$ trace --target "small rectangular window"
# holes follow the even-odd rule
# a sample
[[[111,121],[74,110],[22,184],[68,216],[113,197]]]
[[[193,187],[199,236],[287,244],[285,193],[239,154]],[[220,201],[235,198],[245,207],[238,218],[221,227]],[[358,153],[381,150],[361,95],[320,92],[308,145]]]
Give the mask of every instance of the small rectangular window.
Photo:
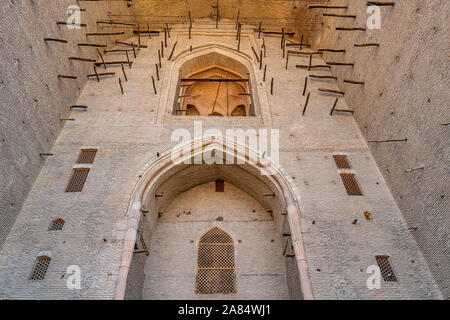
[[[97,149],[82,149],[76,162],[78,164],[92,164],[94,161],[97,151]]]
[[[392,268],[391,264],[389,260],[389,256],[376,256],[376,260],[379,267],[380,268],[383,279],[387,282],[397,282],[397,279],[395,274]]]
[[[336,165],[338,169],[351,169],[351,167],[347,158],[347,156],[343,155],[333,155],[333,157],[335,161]]]
[[[66,192],[81,192],[83,188],[88,175],[90,169],[88,168],[75,168],[77,169],[73,169],[73,172],[70,180],[66,189]]]
[[[36,259],[36,261],[33,270],[30,277],[31,280],[43,280],[45,277],[48,268],[50,263],[51,258],[47,256],[41,256]]]
[[[362,196],[362,193],[358,184],[356,178],[354,174],[342,173],[340,175],[347,192],[348,195],[355,196]]]
[[[216,180],[216,192],[224,192],[224,181],[222,180]]]

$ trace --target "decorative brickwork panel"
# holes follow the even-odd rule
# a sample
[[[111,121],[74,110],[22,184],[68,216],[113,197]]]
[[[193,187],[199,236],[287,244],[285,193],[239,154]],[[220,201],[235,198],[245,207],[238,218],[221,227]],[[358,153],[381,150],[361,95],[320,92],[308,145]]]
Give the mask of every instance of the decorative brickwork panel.
[[[198,250],[198,263],[196,287],[196,293],[201,294],[219,294],[236,293],[236,276],[234,250],[234,244],[231,236],[219,228],[215,227],[204,234],[200,240]]]
[[[78,164],[92,164],[94,161],[97,151],[97,149],[82,149],[80,153],[78,158],[76,162]]]
[[[383,279],[387,282],[397,282],[397,279],[395,274],[393,270],[388,256],[376,256],[376,260],[379,267],[380,268]]]
[[[51,258],[47,256],[41,256],[37,258],[37,259],[31,275],[30,278],[32,280],[43,280],[45,277],[48,268],[50,263]]]
[[[87,168],[78,168],[73,170],[73,173],[68,185],[66,189],[66,192],[81,192],[84,186],[86,180],[89,173],[89,169]]]
[[[356,178],[354,174],[349,174],[341,173],[341,178],[346,189],[348,195],[355,196],[362,196],[362,193],[360,188],[357,182]]]
[[[343,155],[334,155],[333,157],[335,161],[336,165],[338,169],[351,169],[350,163],[349,162],[347,158],[347,156]]]

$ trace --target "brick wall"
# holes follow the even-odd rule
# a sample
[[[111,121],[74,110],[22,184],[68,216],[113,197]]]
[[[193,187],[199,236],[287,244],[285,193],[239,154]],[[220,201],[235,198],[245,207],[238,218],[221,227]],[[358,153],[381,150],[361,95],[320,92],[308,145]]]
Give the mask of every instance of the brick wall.
[[[55,155],[46,161],[5,243],[0,259],[0,298],[65,299],[109,299],[113,297],[122,251],[127,222],[127,210],[131,193],[145,164],[157,160],[157,154],[169,150],[175,143],[169,139],[174,129],[185,128],[192,132],[193,118],[157,122],[158,114],[165,110],[160,94],[162,83],[172,84],[178,80],[171,73],[172,62],[164,59],[160,80],[157,84],[158,95],[154,95],[151,80],[158,57],[157,52],[164,34],[144,40],[148,47],[140,49],[132,69],[126,69],[129,82],[123,82],[125,94],[120,93],[117,77],[122,77],[120,66],[114,68],[115,77],[89,81],[76,103],[90,105],[87,112],[74,111],[69,115],[77,120],[65,125],[51,151]],[[300,115],[306,99],[302,95],[304,79],[308,71],[295,68],[295,64],[308,64],[308,56],[293,56],[286,71],[278,37],[266,37],[267,55],[264,61],[268,66],[266,84],[251,51],[251,45],[261,47],[262,42],[250,34],[242,39],[241,56],[254,65],[257,91],[261,100],[268,104],[264,121],[253,123],[257,128],[280,129],[280,165],[294,181],[301,211],[301,221],[306,253],[314,294],[317,299],[437,299],[442,298],[425,261],[354,119],[346,114],[328,115],[335,97],[318,93],[319,88],[339,89],[335,84],[310,81],[308,87],[311,97],[305,116]],[[224,30],[194,30],[193,40],[187,40],[186,30],[173,27],[168,47],[178,40],[176,55],[192,46],[195,53],[206,43],[219,45],[231,50],[236,47],[235,34]],[[81,147],[99,148],[82,193],[64,193],[65,188]],[[366,268],[375,263],[375,255],[389,255],[400,282],[383,284],[381,290],[368,290]],[[332,157],[335,152],[347,153],[364,194],[360,197],[348,197]],[[36,257],[41,251],[52,251],[52,259],[45,280],[31,281],[29,276]],[[204,117],[205,128],[248,128],[248,119],[219,119]],[[71,290],[66,287],[66,268],[71,265],[79,265],[82,272],[82,290]],[[67,221],[62,232],[48,232],[50,220],[59,217]],[[245,190],[255,198],[263,198],[261,185]],[[364,210],[375,215],[372,221],[364,221]],[[274,94],[270,95],[270,79],[274,77]],[[340,99],[339,108],[349,108],[344,99]],[[254,240],[263,241],[263,234],[257,234]],[[320,58],[315,57],[313,63],[324,63]],[[252,240],[241,237],[244,245]],[[239,188],[239,178],[232,181]],[[196,32],[203,34],[197,41]]]
[[[71,105],[75,103],[86,82],[86,75],[93,72],[91,63],[67,60],[69,56],[98,59],[96,48],[79,48],[77,44],[83,42],[113,44],[111,37],[86,37],[85,32],[109,31],[100,27],[96,23],[98,19],[105,19],[107,13],[123,13],[128,11],[126,3],[114,2],[82,3],[81,7],[86,9],[81,15],[81,22],[88,24],[80,30],[70,30],[64,25],[56,25],[57,21],[67,21],[68,15],[65,10],[76,2],[67,0],[50,2],[45,0],[31,1],[16,1],[8,0],[1,3],[0,32],[0,93],[1,97],[0,120],[0,196],[0,249],[3,244],[13,224],[30,189],[46,159],[39,153],[49,153],[64,124],[60,119],[69,117]],[[78,80],[58,80],[57,74],[76,75]],[[65,39],[69,43],[45,42],[45,37]],[[131,36],[128,30],[126,35],[114,36],[114,40]]]
[[[449,159],[450,145],[448,137],[450,113],[449,108],[448,74],[449,62],[447,53],[449,28],[446,14],[450,8],[450,3],[443,1],[398,0],[393,7],[381,7],[381,29],[361,31],[336,31],[335,27],[366,26],[366,21],[369,16],[366,12],[366,1],[332,0],[331,5],[348,4],[349,9],[340,13],[357,15],[357,20],[332,17],[328,17],[317,48],[346,49],[346,53],[324,53],[325,61],[350,62],[356,64],[353,68],[340,66],[332,67],[332,73],[339,78],[338,85],[346,94],[346,101],[355,113],[355,119],[366,140],[408,139],[407,143],[369,143],[370,149],[411,230],[444,296],[450,297],[449,259],[450,201]],[[379,43],[380,47],[355,48],[354,43]],[[365,86],[342,83],[344,79],[365,81]]]

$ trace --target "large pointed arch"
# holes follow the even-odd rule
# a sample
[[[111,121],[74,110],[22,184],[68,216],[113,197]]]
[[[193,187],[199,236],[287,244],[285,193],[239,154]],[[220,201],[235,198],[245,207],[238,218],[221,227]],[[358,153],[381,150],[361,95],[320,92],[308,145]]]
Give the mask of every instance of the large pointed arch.
[[[140,178],[132,192],[127,212],[128,222],[124,242],[124,247],[115,290],[115,299],[123,299],[125,295],[127,278],[133,254],[138,226],[145,199],[155,191],[165,174],[170,174],[172,169],[179,165],[197,157],[208,156],[220,152],[234,157],[249,166],[255,175],[259,175],[279,198],[284,212],[286,212],[291,233],[292,244],[299,271],[301,291],[304,299],[310,300],[314,299],[303,242],[300,221],[300,212],[298,204],[296,188],[292,180],[285,171],[273,163],[267,158],[263,158],[252,150],[220,137],[206,137],[199,140],[195,140],[162,154],[157,159],[147,163],[141,171]],[[186,147],[191,147],[192,152],[185,153]],[[266,173],[261,176],[261,172]]]

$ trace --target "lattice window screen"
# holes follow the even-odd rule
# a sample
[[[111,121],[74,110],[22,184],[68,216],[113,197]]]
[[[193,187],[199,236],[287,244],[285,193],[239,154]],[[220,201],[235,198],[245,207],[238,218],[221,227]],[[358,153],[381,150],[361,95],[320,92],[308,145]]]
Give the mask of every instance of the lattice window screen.
[[[82,149],[76,162],[78,164],[92,164],[94,161],[97,151],[97,149]]]
[[[389,258],[388,256],[376,256],[376,260],[379,267],[380,268],[383,279],[387,282],[397,282],[397,279],[395,274],[390,263]]]
[[[341,178],[346,189],[348,195],[357,196],[362,196],[362,193],[358,184],[356,178],[354,174],[341,173]]]
[[[338,169],[351,169],[350,163],[349,162],[347,158],[347,156],[343,155],[334,155],[333,157],[335,161],[336,165]]]
[[[41,257],[37,257],[32,273],[30,277],[31,280],[43,280],[45,277],[48,268],[50,263],[51,258],[47,256],[39,256]]]
[[[198,250],[198,259],[196,289],[196,293],[201,294],[236,293],[236,275],[234,251],[234,244],[231,236],[221,229],[215,227],[203,235],[200,240]]]
[[[49,230],[53,231],[62,230],[65,222],[63,219],[59,218],[54,220],[53,220],[50,225]]]
[[[66,189],[66,192],[81,192],[83,188],[89,172],[89,168],[75,168],[77,169],[73,169],[72,177],[71,178]]]

